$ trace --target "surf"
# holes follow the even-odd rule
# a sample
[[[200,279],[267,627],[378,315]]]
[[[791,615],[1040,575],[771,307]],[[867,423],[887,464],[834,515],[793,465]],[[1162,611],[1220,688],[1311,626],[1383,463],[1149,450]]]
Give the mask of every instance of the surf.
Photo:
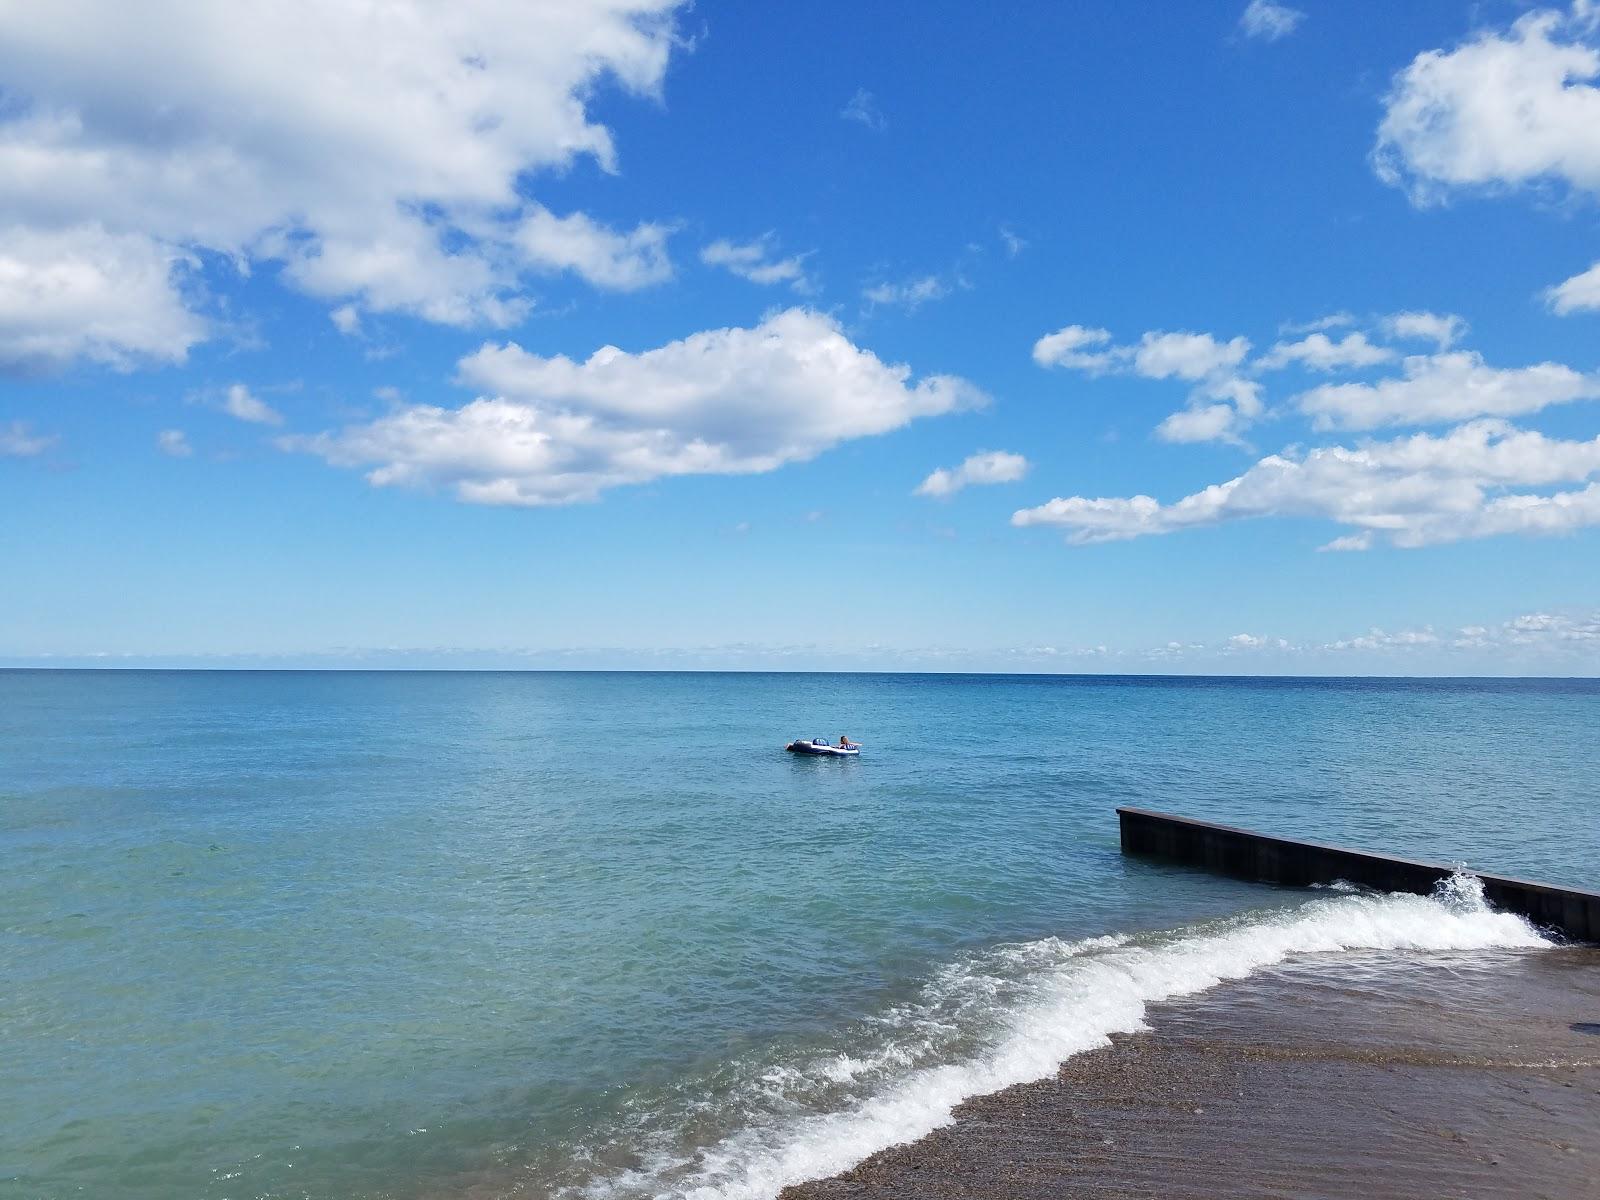
[[[564,1194],[594,1198],[681,1197],[685,1200],[768,1200],[786,1186],[849,1169],[881,1149],[918,1139],[949,1122],[962,1101],[1047,1076],[1074,1055],[1107,1045],[1112,1036],[1145,1030],[1151,1005],[1197,994],[1299,956],[1365,951],[1538,950],[1552,941],[1518,916],[1491,911],[1475,878],[1457,874],[1428,896],[1334,892],[1282,910],[1261,911],[1159,934],[1114,934],[1072,941],[1053,938],[998,946],[936,971],[913,999],[868,1018],[829,1047],[808,1056],[760,1058],[728,1064],[714,1088],[674,1097],[676,1112],[634,1105],[631,1127],[609,1131],[634,1147],[634,1166],[599,1173]],[[695,1134],[721,1124],[726,1130],[699,1145]]]

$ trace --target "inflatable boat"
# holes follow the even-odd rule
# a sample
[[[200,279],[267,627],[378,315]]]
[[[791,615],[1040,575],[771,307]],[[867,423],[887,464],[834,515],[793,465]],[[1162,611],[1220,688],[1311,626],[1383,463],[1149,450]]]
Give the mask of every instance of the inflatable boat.
[[[845,756],[855,756],[860,754],[860,744],[846,741],[843,746],[830,744],[823,739],[817,738],[809,741],[796,739],[785,747],[785,751],[803,754]]]

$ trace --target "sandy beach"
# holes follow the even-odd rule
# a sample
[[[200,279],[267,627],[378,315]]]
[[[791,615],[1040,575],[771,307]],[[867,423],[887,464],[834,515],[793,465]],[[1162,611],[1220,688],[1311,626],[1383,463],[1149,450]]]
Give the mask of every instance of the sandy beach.
[[[1372,1198],[1505,1197],[1592,1200],[1600,1190],[1600,949],[1571,947],[1542,952],[1423,958],[1391,953],[1299,960],[1197,998],[1152,1008],[1149,1029],[1068,1061],[1055,1076],[963,1104],[952,1124],[915,1143],[891,1148],[839,1176],[787,1189],[783,1200],[863,1200],[960,1197],[1361,1197]]]

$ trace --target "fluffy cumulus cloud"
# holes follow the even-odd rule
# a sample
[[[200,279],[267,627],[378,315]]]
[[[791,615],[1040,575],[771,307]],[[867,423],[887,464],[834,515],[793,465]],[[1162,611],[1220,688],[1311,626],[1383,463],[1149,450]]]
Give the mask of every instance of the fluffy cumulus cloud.
[[[670,230],[662,224],[644,223],[627,232],[615,231],[580,212],[559,217],[539,205],[529,205],[526,215],[514,228],[511,240],[528,266],[545,271],[571,271],[598,287],[619,291],[633,291],[666,281],[673,275],[666,243]]]
[[[704,247],[699,257],[707,265],[723,268],[738,277],[759,285],[787,284],[797,292],[807,293],[813,289],[804,267],[805,255],[782,256],[777,252],[775,235],[769,233],[752,241],[742,243],[720,238]]]
[[[1106,330],[1074,324],[1039,338],[1031,353],[1036,364],[1045,367],[1067,367],[1093,372],[1124,370],[1148,379],[1177,379],[1193,382],[1225,375],[1237,367],[1250,351],[1250,341],[1240,336],[1224,343],[1209,333],[1151,331],[1144,333],[1136,345],[1112,345],[1112,335]]]
[[[1557,534],[1600,523],[1600,483],[1587,482],[1600,471],[1600,438],[1588,441],[1555,440],[1495,419],[1464,424],[1441,436],[1423,434],[1348,448],[1336,446],[1263,458],[1242,475],[1167,504],[1147,495],[1109,498],[1062,497],[1012,515],[1013,525],[1058,527],[1076,544],[1121,540],[1257,517],[1322,518],[1353,528],[1353,532],[1330,544],[1329,549],[1364,550],[1380,538],[1403,548],[1504,534]],[[1511,489],[1559,488],[1567,489],[1540,492]]]
[[[1133,369],[1138,375],[1153,379],[1175,378],[1188,381],[1196,381],[1224,374],[1236,368],[1249,352],[1250,342],[1240,336],[1224,343],[1207,333],[1167,332],[1146,332],[1136,347],[1131,347]]]
[[[846,440],[891,432],[917,419],[984,404],[984,395],[961,378],[934,375],[913,382],[910,367],[885,363],[847,338],[832,318],[799,307],[773,315],[756,327],[708,330],[639,354],[605,346],[583,361],[533,354],[514,344],[488,344],[460,363],[460,379],[481,394],[459,409],[410,404],[372,422],[314,436],[283,438],[285,448],[315,453],[337,466],[366,468],[371,484],[451,488],[460,499],[476,503],[533,506],[592,500],[608,488],[682,475],[759,473],[811,458]]]
[[[1113,337],[1108,330],[1073,324],[1039,338],[1033,347],[1032,356],[1035,363],[1042,367],[1065,367],[1094,372],[1109,370],[1116,365],[1119,356],[1109,347]]]
[[[986,451],[972,455],[954,468],[939,468],[930,473],[915,490],[916,495],[938,498],[948,497],[970,485],[991,485],[1018,481],[1026,475],[1030,465],[1024,456],[1004,451]]]
[[[1240,17],[1239,28],[1247,37],[1276,41],[1291,34],[1306,17],[1304,12],[1272,0],[1250,0]]]
[[[1459,351],[1405,358],[1401,375],[1369,383],[1326,384],[1300,395],[1295,403],[1317,429],[1365,430],[1385,425],[1442,423],[1482,416],[1510,417],[1531,414],[1553,405],[1600,398],[1600,375],[1584,374],[1556,362],[1515,369],[1491,368],[1476,352]]]
[[[1466,321],[1455,315],[1412,310],[1372,319],[1369,329],[1352,329],[1336,337],[1326,332],[1358,323],[1347,313],[1283,330],[1304,335],[1251,357],[1247,338],[1220,339],[1208,333],[1151,331],[1132,344],[1116,344],[1109,330],[1073,324],[1039,338],[1032,351],[1038,365],[1074,369],[1091,375],[1122,374],[1189,384],[1187,406],[1164,417],[1154,431],[1161,439],[1175,443],[1222,441],[1244,446],[1240,434],[1268,414],[1261,376],[1288,368],[1316,374],[1365,373],[1396,363],[1396,368],[1371,381],[1327,382],[1293,396],[1278,412],[1298,411],[1318,430],[1367,430],[1390,425],[1442,424],[1479,418],[1525,416],[1555,405],[1600,398],[1600,373],[1585,373],[1560,363],[1548,362],[1520,368],[1491,367],[1477,352],[1450,349],[1467,331]],[[1438,352],[1403,356],[1396,348],[1373,340],[1374,335],[1392,340],[1433,342]]]
[[[1425,51],[1396,77],[1379,130],[1373,161],[1382,179],[1405,188],[1418,205],[1442,201],[1454,190],[1509,189],[1527,185],[1557,185],[1574,192],[1600,193],[1600,10],[1594,0],[1574,0],[1569,9],[1543,9],[1524,15],[1507,29],[1484,32],[1454,48]],[[1544,298],[1558,315],[1600,310],[1600,262],[1589,269],[1547,289]]]
[[[1264,413],[1261,385],[1256,381],[1233,375],[1219,375],[1202,383],[1191,392],[1189,406],[1166,417],[1156,428],[1156,435],[1166,441],[1180,443],[1215,441],[1238,442],[1240,433]]]
[[[1389,315],[1383,319],[1383,326],[1390,337],[1406,341],[1432,341],[1440,351],[1449,349],[1467,333],[1468,327],[1464,318],[1454,314],[1440,314],[1424,311],[1408,311]]]
[[[1320,372],[1363,368],[1391,361],[1397,356],[1391,349],[1373,344],[1363,332],[1352,332],[1337,341],[1322,332],[1314,332],[1295,342],[1279,342],[1258,361],[1262,369],[1270,370],[1297,364],[1308,369]]]
[[[1241,336],[1224,342],[1208,333],[1147,331],[1136,344],[1115,345],[1108,330],[1070,324],[1037,340],[1031,352],[1036,365],[1081,370],[1093,375],[1118,372],[1155,380],[1174,379],[1193,384],[1188,407],[1167,417],[1156,429],[1158,437],[1175,442],[1232,440],[1262,412],[1260,385],[1239,375],[1239,367],[1248,355],[1252,344]]]
[[[1587,270],[1547,290],[1546,298],[1552,309],[1560,316],[1582,311],[1600,311],[1600,261],[1596,263]]]
[[[199,0],[156,0],[138,5],[62,0],[52,4],[0,6],[0,73],[8,92],[0,136],[0,361],[174,361],[205,332],[182,295],[181,268],[206,253],[246,269],[255,260],[276,263],[295,286],[341,305],[343,329],[363,310],[403,311],[441,322],[507,324],[526,311],[523,281],[528,272],[567,271],[607,289],[641,287],[670,274],[660,225],[614,231],[582,214],[554,215],[522,194],[528,174],[585,156],[612,170],[617,156],[608,130],[590,119],[584,100],[602,82],[642,95],[659,88],[673,44],[673,0],[578,0],[530,7],[510,0],[470,0],[443,7],[416,0],[296,0],[272,5],[220,6]],[[31,321],[10,311],[17,294],[50,302],[19,304]]]
[[[183,278],[194,262],[185,252],[138,235],[111,233],[96,223],[53,229],[15,225],[0,230],[0,370],[28,372],[57,369],[80,358],[124,370],[144,359],[179,363],[205,334],[204,323],[187,309],[181,293]],[[0,193],[8,185],[0,177]]]
[[[1484,32],[1451,49],[1434,49],[1420,54],[1395,78],[1378,132],[1373,164],[1384,181],[1405,188],[1417,203],[1437,202],[1454,189],[1503,188],[1550,181],[1583,191],[1600,191],[1600,87],[1600,51],[1595,44],[1597,8],[1586,0],[1578,0],[1570,10],[1545,9],[1526,14],[1507,29]]]

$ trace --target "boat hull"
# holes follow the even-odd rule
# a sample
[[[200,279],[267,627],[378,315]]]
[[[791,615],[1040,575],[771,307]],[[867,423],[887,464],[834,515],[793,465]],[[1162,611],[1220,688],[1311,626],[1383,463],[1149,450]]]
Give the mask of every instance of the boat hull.
[[[784,747],[788,752],[821,756],[854,757],[859,755],[860,751],[856,746],[847,748],[829,745],[819,745],[815,743],[800,741],[795,741]]]

